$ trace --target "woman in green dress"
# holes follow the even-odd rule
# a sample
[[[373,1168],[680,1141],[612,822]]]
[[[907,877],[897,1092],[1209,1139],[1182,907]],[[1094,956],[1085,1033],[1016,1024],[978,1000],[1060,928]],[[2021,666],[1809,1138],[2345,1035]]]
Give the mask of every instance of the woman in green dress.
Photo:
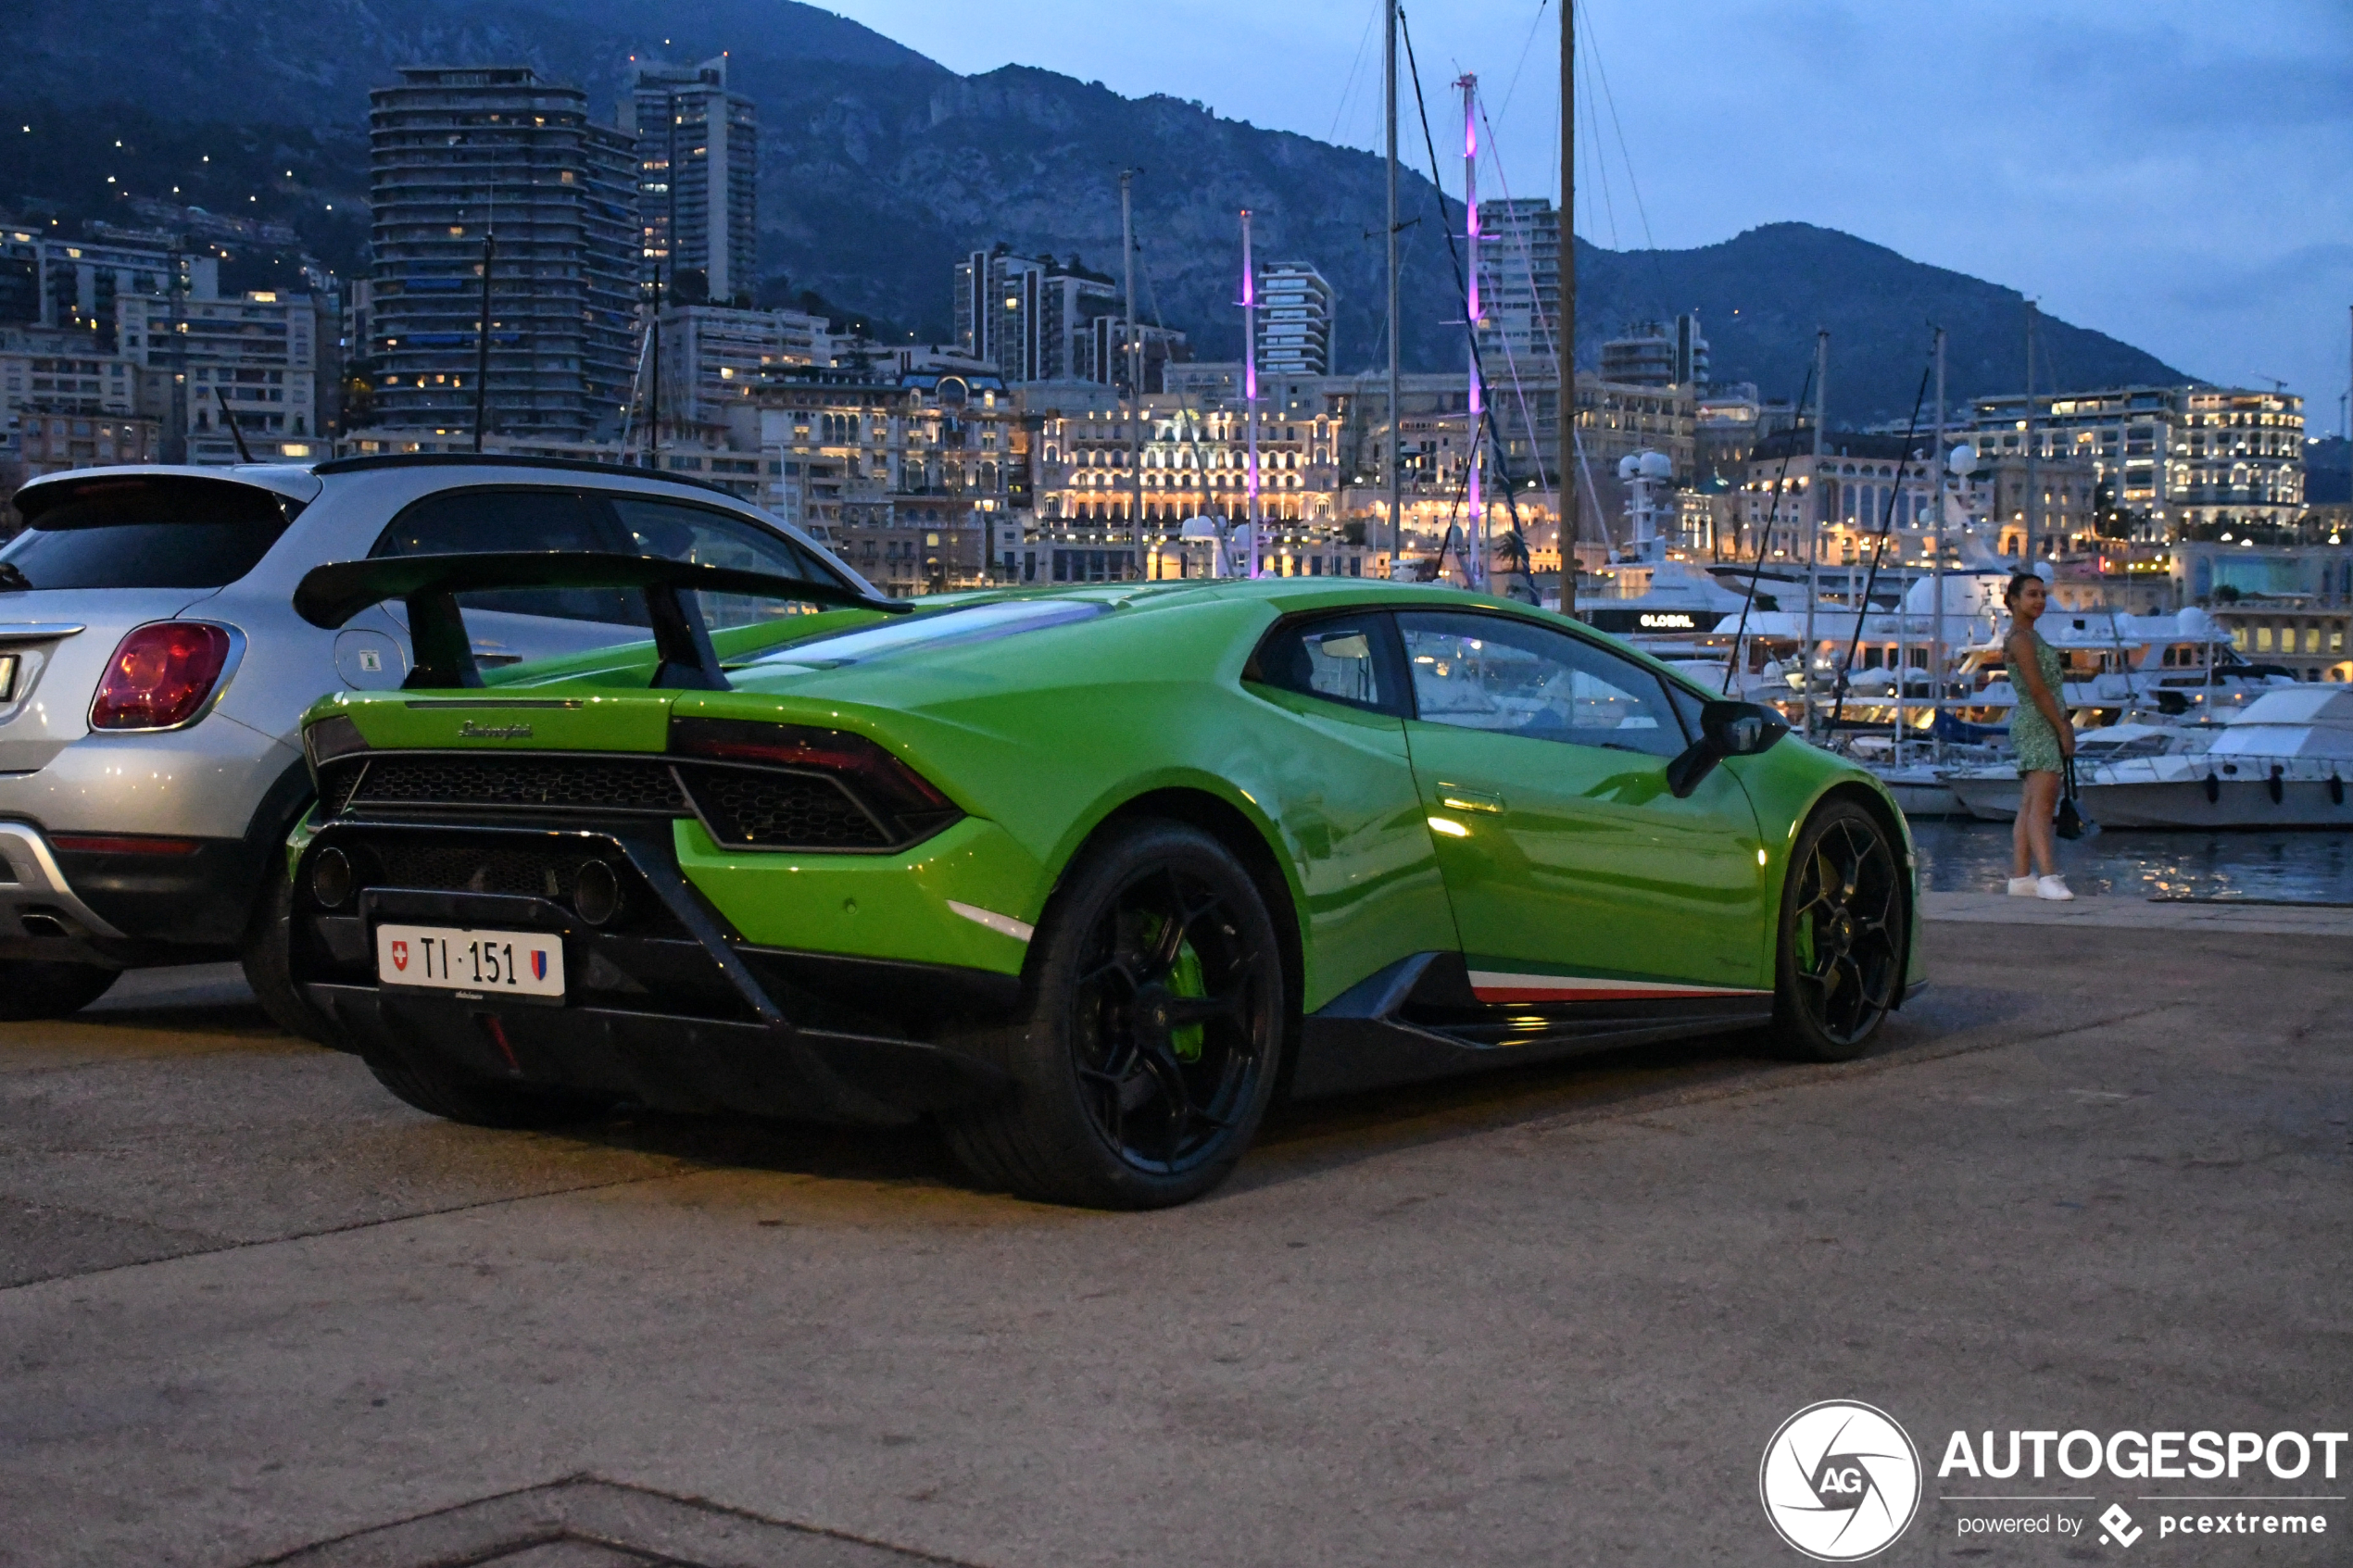
[[[2075,754],[2075,734],[2060,700],[2064,682],[2060,656],[2034,629],[2047,604],[2047,589],[2042,578],[2032,573],[2013,574],[2004,595],[2012,622],[2005,643],[2009,676],[2015,696],[2009,732],[2021,785],[2020,806],[2013,825],[2014,863],[2007,887],[2009,895],[2065,901],[2074,897],[2057,869],[2053,826],[2065,761]]]

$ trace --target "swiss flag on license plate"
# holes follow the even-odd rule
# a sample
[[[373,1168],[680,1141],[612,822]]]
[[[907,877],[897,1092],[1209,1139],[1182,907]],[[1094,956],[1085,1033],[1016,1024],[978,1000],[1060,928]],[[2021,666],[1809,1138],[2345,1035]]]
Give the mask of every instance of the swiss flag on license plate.
[[[409,946],[406,941],[396,940],[392,943],[392,954],[395,966],[397,971],[405,972],[409,960]]]

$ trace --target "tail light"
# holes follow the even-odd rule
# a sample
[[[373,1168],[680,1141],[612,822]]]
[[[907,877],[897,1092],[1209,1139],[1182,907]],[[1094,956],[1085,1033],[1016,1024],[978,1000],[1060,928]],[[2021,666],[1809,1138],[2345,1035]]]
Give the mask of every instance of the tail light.
[[[230,631],[207,622],[173,621],[153,623],[136,628],[124,637],[109,660],[93,703],[89,722],[93,730],[158,730],[183,725],[198,716],[216,691],[234,646]]]

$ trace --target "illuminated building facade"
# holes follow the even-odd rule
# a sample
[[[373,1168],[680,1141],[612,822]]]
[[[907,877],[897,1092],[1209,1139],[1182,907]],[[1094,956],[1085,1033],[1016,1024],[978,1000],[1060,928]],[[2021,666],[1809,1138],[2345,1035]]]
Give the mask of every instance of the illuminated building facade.
[[[727,90],[727,58],[724,56],[692,66],[646,61],[632,62],[632,86],[622,101],[621,129],[634,137],[637,166],[637,203],[645,277],[660,274],[681,301],[729,304],[756,287],[758,217],[758,118],[752,99]]]
[[[489,328],[488,428],[515,437],[579,440],[619,429],[637,353],[639,287],[635,138],[590,121],[584,92],[544,82],[527,67],[403,69],[400,84],[371,93],[371,168],[373,268],[369,300],[371,420],[380,424],[418,428],[471,427],[479,341],[484,238],[496,236]]]

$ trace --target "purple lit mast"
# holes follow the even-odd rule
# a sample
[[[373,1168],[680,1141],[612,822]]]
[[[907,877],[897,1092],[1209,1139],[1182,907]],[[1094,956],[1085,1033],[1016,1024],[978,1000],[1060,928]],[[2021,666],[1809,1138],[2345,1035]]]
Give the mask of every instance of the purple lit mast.
[[[1245,342],[1245,397],[1248,432],[1247,486],[1249,532],[1247,577],[1257,578],[1262,570],[1258,388],[1255,357],[1255,314],[1257,307],[1252,242],[1252,213],[1248,208],[1240,211],[1242,256],[1242,295],[1240,304],[1244,316]]]
[[[1483,527],[1482,467],[1483,446],[1483,407],[1478,333],[1480,318],[1478,276],[1480,227],[1477,191],[1478,143],[1476,111],[1477,77],[1467,73],[1455,83],[1463,92],[1465,128],[1466,242],[1466,320],[1469,325],[1467,420],[1469,448],[1466,499],[1466,585],[1474,590],[1483,589],[1487,577],[1487,555]]]

